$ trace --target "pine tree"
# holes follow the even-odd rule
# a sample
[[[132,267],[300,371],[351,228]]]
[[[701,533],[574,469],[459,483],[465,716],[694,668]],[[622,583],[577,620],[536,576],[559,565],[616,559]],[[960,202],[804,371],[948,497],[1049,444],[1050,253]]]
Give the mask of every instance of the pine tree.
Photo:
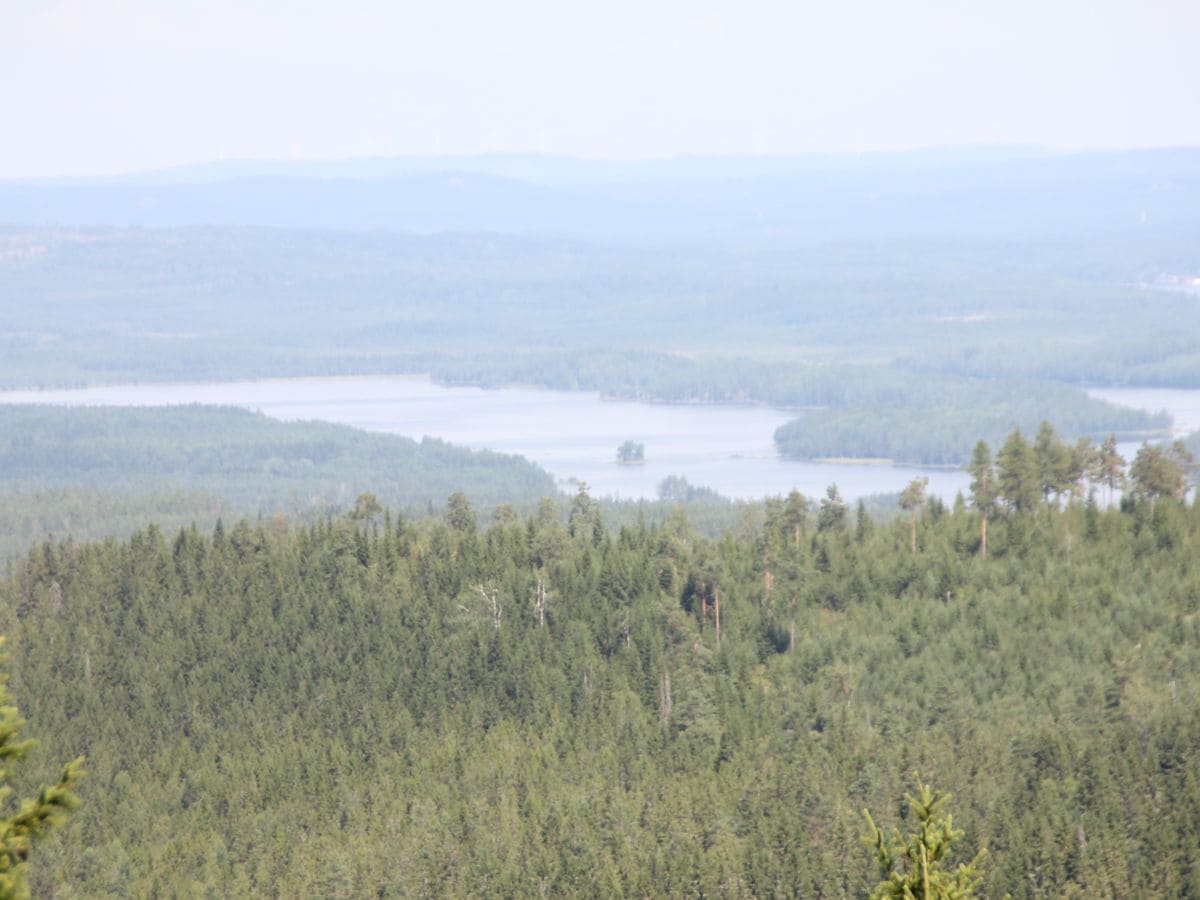
[[[902,509],[910,513],[910,550],[911,554],[916,554],[916,526],[918,512],[924,504],[929,480],[928,477],[922,476],[911,480],[904,490],[900,493],[899,504]]]
[[[1032,449],[1038,484],[1044,502],[1048,503],[1051,494],[1060,495],[1069,487],[1071,463],[1071,450],[1060,441],[1050,422],[1042,421]]]
[[[7,687],[8,674],[0,672],[0,811],[3,816],[0,820],[0,900],[21,900],[30,896],[25,876],[25,865],[33,842],[42,838],[53,828],[61,824],[68,813],[80,804],[72,789],[83,775],[83,757],[78,758],[66,766],[55,785],[42,787],[36,799],[23,799],[14,812],[8,812],[13,789],[8,783],[9,773],[7,764],[24,758],[37,744],[32,740],[17,740],[17,736],[25,725]],[[0,666],[6,662],[6,658],[0,654]]]
[[[1101,445],[1093,461],[1093,468],[1091,476],[1095,483],[1107,486],[1109,490],[1108,505],[1112,505],[1115,491],[1124,488],[1126,482],[1125,469],[1125,459],[1119,454],[1115,435],[1110,435]]]
[[[456,491],[448,497],[444,518],[446,523],[456,531],[467,533],[474,533],[476,526],[476,519],[469,500],[462,491]]]
[[[1078,439],[1076,444],[1069,448],[1065,476],[1062,487],[1064,491],[1069,492],[1071,498],[1083,498],[1086,493],[1085,483],[1096,466],[1096,461],[1099,457],[1099,449],[1093,444],[1091,439],[1085,436]]]
[[[989,517],[994,513],[997,499],[996,477],[993,465],[991,450],[985,441],[979,440],[974,449],[968,471],[972,478],[970,485],[971,503],[981,513],[980,536],[980,556],[987,557],[987,529]]]
[[[998,481],[1000,492],[1010,510],[1023,512],[1031,510],[1036,507],[1040,488],[1040,482],[1033,453],[1028,443],[1018,428],[1011,433],[997,454]]]
[[[1189,482],[1188,477],[1194,465],[1194,459],[1183,443],[1177,440],[1170,448],[1152,446],[1144,442],[1130,468],[1130,478],[1133,482],[1135,494],[1152,500],[1161,496],[1170,496],[1182,500],[1186,497]]]
[[[809,502],[799,491],[793,488],[786,498],[784,506],[784,519],[790,532],[791,545],[798,548],[808,518]]]
[[[369,522],[375,519],[383,510],[375,494],[371,492],[366,492],[359,495],[356,499],[354,507],[349,516],[352,520]]]

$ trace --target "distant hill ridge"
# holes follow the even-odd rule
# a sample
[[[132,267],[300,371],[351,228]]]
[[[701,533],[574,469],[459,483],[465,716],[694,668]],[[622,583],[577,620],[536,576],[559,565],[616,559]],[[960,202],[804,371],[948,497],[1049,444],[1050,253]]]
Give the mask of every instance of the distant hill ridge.
[[[102,179],[52,179],[0,182],[0,224],[170,227],[197,224],[408,231],[422,234],[455,231],[561,235],[608,241],[1017,238],[1200,231],[1200,148],[1066,154],[1016,146],[881,154],[768,157],[708,156],[625,162],[514,154],[308,162],[226,161]]]

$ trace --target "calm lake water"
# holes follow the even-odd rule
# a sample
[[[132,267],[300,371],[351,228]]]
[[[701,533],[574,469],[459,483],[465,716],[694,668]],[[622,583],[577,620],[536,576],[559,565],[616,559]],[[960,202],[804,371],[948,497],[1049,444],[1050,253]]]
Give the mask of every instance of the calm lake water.
[[[68,390],[0,392],[0,403],[46,403],[68,405],[133,405],[222,404],[254,409],[281,420],[322,420],[417,438],[428,435],[469,447],[522,455],[549,470],[568,491],[574,479],[588,483],[593,494],[634,498],[655,496],[660,481],[673,474],[731,497],[748,498],[784,494],[794,488],[811,497],[819,497],[833,481],[846,499],[900,491],[913,476],[928,475],[931,491],[949,501],[959,489],[966,493],[970,479],[964,472],[875,465],[784,461],[777,456],[772,439],[775,429],[796,414],[763,407],[679,406],[603,400],[598,394],[518,388],[442,387],[421,376],[287,379],[224,383],[127,385]],[[1165,409],[1174,416],[1177,436],[1200,429],[1200,390],[1092,389],[1091,395],[1150,411]],[[627,467],[615,462],[616,447],[629,438],[645,445],[646,463]],[[1130,460],[1138,444],[1121,447]]]
[[[796,414],[762,407],[680,406],[604,400],[597,394],[520,388],[490,389],[439,386],[419,376],[289,379],[203,384],[148,384],[65,390],[0,392],[0,403],[45,403],[69,405],[131,405],[222,404],[254,409],[281,420],[322,420],[417,438],[428,435],[473,448],[519,454],[545,467],[570,491],[572,478],[586,482],[595,496],[654,497],[661,480],[673,474],[731,497],[748,498],[784,494],[794,488],[816,498],[834,481],[845,499],[900,491],[913,476],[928,475],[931,491],[950,501],[958,490],[966,491],[969,479],[963,472],[873,465],[784,461],[777,456],[772,440],[775,429]],[[629,438],[645,445],[646,463],[627,467],[616,463],[616,447]]]

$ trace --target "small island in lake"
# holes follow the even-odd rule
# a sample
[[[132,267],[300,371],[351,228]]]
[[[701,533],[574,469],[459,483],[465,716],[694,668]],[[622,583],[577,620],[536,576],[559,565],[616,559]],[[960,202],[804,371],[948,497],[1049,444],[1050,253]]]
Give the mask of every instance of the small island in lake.
[[[645,449],[644,444],[631,440],[627,440],[617,448],[617,461],[623,465],[641,464],[645,462]]]

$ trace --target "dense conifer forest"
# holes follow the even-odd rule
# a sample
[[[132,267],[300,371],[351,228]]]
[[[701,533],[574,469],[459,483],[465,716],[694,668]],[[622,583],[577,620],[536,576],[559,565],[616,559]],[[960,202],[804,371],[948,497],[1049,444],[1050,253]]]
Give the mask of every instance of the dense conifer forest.
[[[36,488],[82,486],[113,491],[214,490],[241,509],[332,507],[347,503],[369,488],[390,503],[411,511],[456,490],[467,490],[484,503],[535,502],[538,496],[554,491],[554,479],[544,470],[520,457],[485,451],[474,451],[426,437],[422,441],[322,422],[284,422],[242,409],[199,405],[152,408],[106,408],[0,405],[0,487]]]
[[[126,536],[151,521],[170,531],[197,521],[209,529],[219,516],[287,513],[294,518],[317,517],[349,509],[358,495],[369,490],[386,504],[409,515],[423,515],[454,490],[465,490],[486,509],[507,503],[531,510],[539,497],[556,490],[552,475],[521,457],[485,451],[473,451],[434,439],[417,440],[320,422],[283,422],[241,409],[198,405],[160,408],[77,408],[0,405],[0,560],[7,559],[51,535],[86,537]]]
[[[908,491],[910,513],[886,523],[845,508],[834,489],[818,504],[797,495],[768,502],[765,520],[712,540],[699,535],[680,512],[660,524],[607,525],[597,504],[581,491],[563,518],[551,500],[525,519],[503,512],[486,528],[461,492],[435,518],[403,519],[364,499],[351,514],[313,523],[241,521],[168,533],[149,525],[127,541],[43,543],[11,566],[1,587],[0,630],[9,635],[13,693],[43,746],[44,782],[62,760],[87,755],[82,810],[38,852],[29,873],[36,896],[863,896],[880,880],[862,809],[884,830],[905,824],[914,771],[946,792],[961,836],[951,862],[969,862],[982,847],[983,896],[1200,896],[1200,505],[1181,502],[1184,451],[1140,457],[1122,502],[1110,507],[1106,491],[1042,490],[1036,441],[1012,440],[997,454],[978,448],[972,497],[950,507]]]

